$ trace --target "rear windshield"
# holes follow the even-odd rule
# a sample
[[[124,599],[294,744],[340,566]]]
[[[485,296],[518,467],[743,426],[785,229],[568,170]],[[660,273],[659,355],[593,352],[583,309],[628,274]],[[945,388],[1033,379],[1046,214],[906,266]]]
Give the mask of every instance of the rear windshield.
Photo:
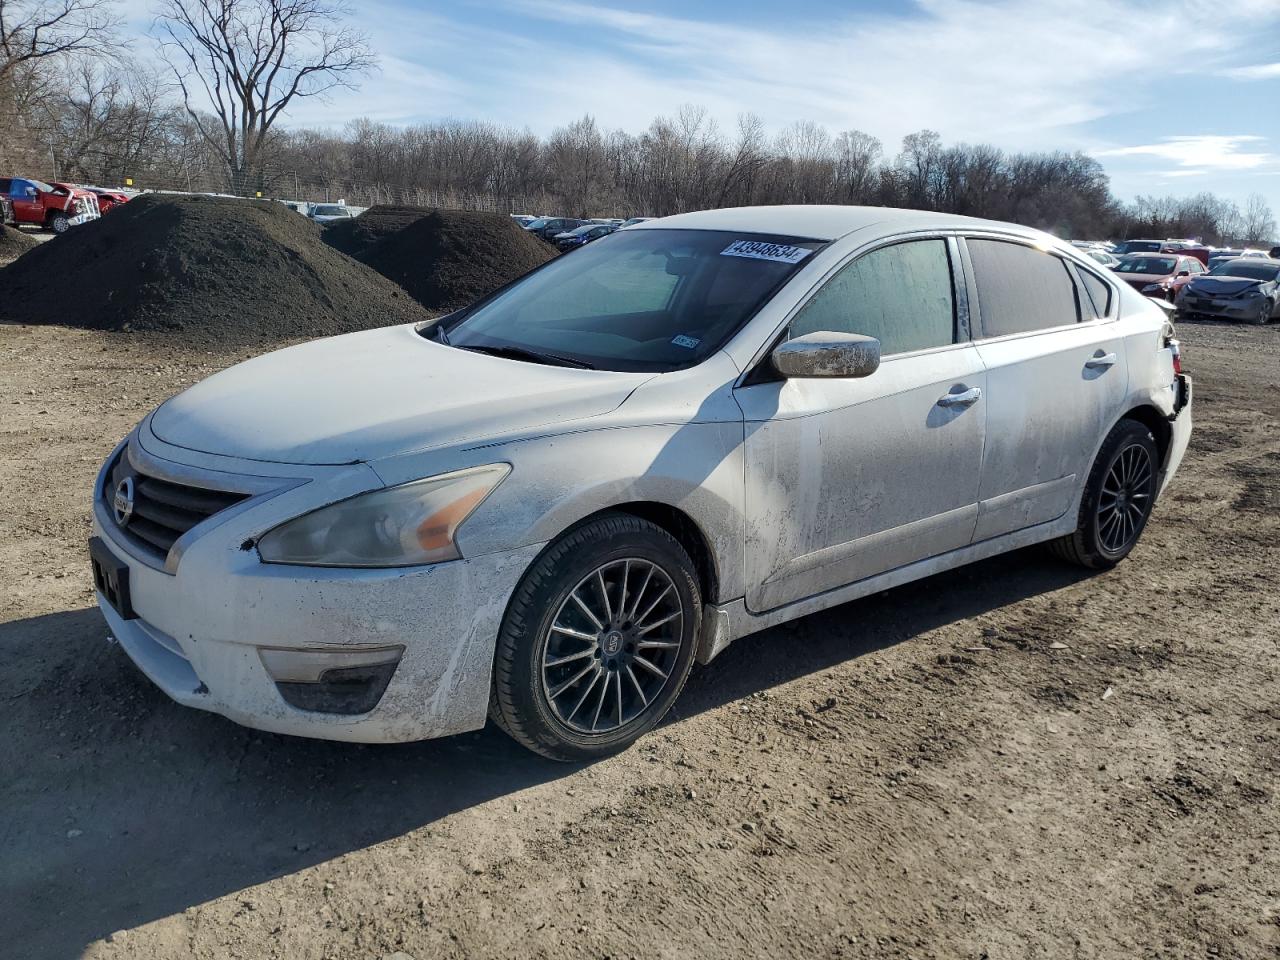
[[[345,207],[338,205],[320,205],[315,208],[314,214],[324,216],[344,216],[349,214]]]
[[[542,267],[448,322],[444,333],[452,346],[484,350],[522,350],[597,368],[622,371],[667,371],[695,365],[720,348],[823,244],[809,239],[716,231],[647,229],[614,233]]]
[[[1176,265],[1176,258],[1127,257],[1113,269],[1119,273],[1163,275],[1172,273]]]
[[[1232,260],[1218,264],[1209,273],[1213,276],[1225,276],[1267,281],[1276,279],[1280,271],[1280,263],[1270,263],[1266,261],[1252,258]]]

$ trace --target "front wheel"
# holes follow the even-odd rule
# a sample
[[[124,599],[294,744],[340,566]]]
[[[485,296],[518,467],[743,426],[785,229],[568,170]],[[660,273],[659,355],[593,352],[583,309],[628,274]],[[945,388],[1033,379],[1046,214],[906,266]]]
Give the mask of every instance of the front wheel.
[[[524,747],[561,762],[591,760],[619,752],[657,725],[679,695],[691,667],[700,624],[701,595],[693,564],[681,544],[662,528],[628,514],[607,514],[566,533],[538,558],[516,588],[498,638],[490,712],[496,723]]]
[[[1260,304],[1256,314],[1250,321],[1256,325],[1266,325],[1271,318],[1272,310],[1272,305],[1270,301],[1264,298]]]
[[[71,225],[68,217],[64,214],[54,214],[49,221],[49,229],[57,235],[65,234]]]
[[[1138,421],[1124,419],[1115,426],[1104,441],[1087,481],[1075,531],[1049,544],[1051,550],[1062,559],[1092,569],[1108,569],[1123,560],[1137,544],[1153,508],[1157,492],[1159,464],[1158,449],[1150,430]]]

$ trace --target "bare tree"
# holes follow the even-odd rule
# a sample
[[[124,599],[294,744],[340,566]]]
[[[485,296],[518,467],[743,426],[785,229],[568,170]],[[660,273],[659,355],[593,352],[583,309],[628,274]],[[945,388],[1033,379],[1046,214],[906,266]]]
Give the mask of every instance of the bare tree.
[[[23,64],[30,64],[72,53],[87,51],[101,53],[115,44],[114,32],[118,24],[112,0],[0,0],[0,83]]]
[[[377,65],[365,35],[339,24],[352,12],[334,0],[164,0],[155,22],[163,56],[171,68],[191,120],[228,169],[233,189],[242,192],[262,181],[264,161],[273,126],[295,99],[319,96],[340,87],[353,88],[359,78]]]
[[[1245,242],[1251,244],[1261,244],[1275,238],[1277,231],[1277,224],[1271,209],[1262,195],[1253,192],[1246,200],[1242,215],[1241,231]]]

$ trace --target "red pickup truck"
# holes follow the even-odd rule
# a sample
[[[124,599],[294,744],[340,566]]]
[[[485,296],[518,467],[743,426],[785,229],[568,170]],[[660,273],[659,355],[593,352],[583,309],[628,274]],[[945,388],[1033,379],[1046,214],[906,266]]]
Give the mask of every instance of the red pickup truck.
[[[0,195],[5,195],[11,203],[15,223],[41,226],[60,234],[75,225],[97,218],[101,215],[97,198],[92,192],[78,189],[66,184],[50,184],[30,178],[0,178]]]

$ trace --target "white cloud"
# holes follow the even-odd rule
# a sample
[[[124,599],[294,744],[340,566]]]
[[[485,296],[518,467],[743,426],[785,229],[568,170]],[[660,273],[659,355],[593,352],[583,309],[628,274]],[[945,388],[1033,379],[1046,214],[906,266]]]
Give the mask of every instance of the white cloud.
[[[1280,62],[1265,64],[1259,64],[1234,68],[1223,71],[1223,75],[1235,79],[1247,81],[1261,81],[1271,79],[1280,79]]]
[[[1184,168],[1196,168],[1180,173],[1170,173],[1165,175],[1191,175],[1209,170],[1226,171],[1246,171],[1268,166],[1280,159],[1270,153],[1259,150],[1243,151],[1241,146],[1265,143],[1265,138],[1253,135],[1226,136],[1203,135],[1166,137],[1155,143],[1093,151],[1096,157],[1124,157],[1143,156],[1156,157],[1174,162]]]

